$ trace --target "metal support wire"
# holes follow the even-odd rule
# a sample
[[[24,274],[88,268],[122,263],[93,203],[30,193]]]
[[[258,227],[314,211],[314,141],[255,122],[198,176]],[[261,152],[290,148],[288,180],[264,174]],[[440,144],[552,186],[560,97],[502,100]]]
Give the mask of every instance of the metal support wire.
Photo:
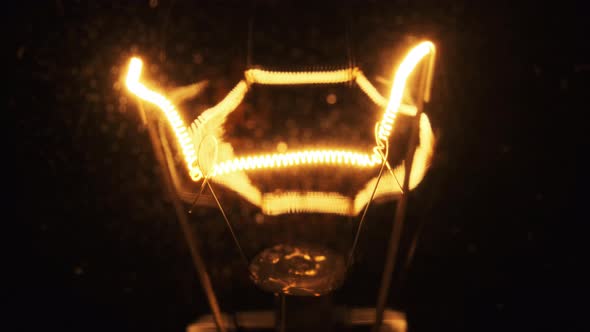
[[[400,272],[400,283],[403,284],[406,280],[407,275],[411,266],[414,256],[419,244],[422,233],[428,221],[427,216],[432,209],[438,197],[439,192],[435,190],[429,198],[428,202],[424,208],[421,208],[421,212],[422,216],[418,222],[418,226],[414,232],[405,260],[403,262],[403,266]],[[432,182],[432,187],[437,188],[441,187],[440,183],[441,181],[440,177],[435,177]]]
[[[372,202],[380,181],[382,177],[385,166],[387,162],[386,158],[384,158],[379,172],[378,177],[370,198],[365,207],[362,215],[358,225],[354,240],[350,250],[349,255],[346,266],[348,270],[352,264],[353,260],[354,253],[360,236],[361,231],[367,212]]]
[[[191,228],[185,211],[178,197],[169,175],[168,166],[158,138],[157,132],[146,116],[147,115],[140,100],[138,103],[139,111],[145,126],[147,127],[153,150],[161,170],[163,183],[172,202],[175,212],[191,254],[192,261],[208,301],[213,317],[214,322],[218,331],[225,332],[226,330],[222,319],[220,307],[213,289],[209,275],[199,249],[198,239]]]
[[[188,212],[188,213],[192,213],[193,210],[202,194],[203,194],[205,187],[208,182],[208,178],[205,177],[201,185],[200,189],[198,193],[194,199]]]
[[[217,205],[224,219],[233,239],[244,262],[247,268],[249,264],[249,260],[241,246],[239,242],[232,226],[215,192],[212,187],[211,182],[207,181],[207,185],[210,190]],[[206,181],[206,179],[203,180]]]
[[[404,160],[404,164],[405,172],[403,182],[403,191],[395,212],[391,235],[389,241],[385,260],[385,264],[377,299],[375,325],[373,327],[373,332],[377,332],[382,324],[384,311],[387,300],[398,252],[406,212],[409,193],[409,184],[413,160],[419,137],[419,127],[420,119],[424,106],[424,98],[426,91],[428,82],[431,78],[434,59],[430,55],[429,64],[424,63],[421,69],[418,88],[419,94],[417,100],[417,113],[413,120],[408,146],[408,150]]]

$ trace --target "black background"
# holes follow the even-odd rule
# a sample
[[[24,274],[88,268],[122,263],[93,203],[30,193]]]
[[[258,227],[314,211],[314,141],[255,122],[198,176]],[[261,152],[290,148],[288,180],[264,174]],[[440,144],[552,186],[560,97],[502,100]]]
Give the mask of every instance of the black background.
[[[10,249],[5,253],[16,258],[19,282],[12,286],[18,330],[62,330],[179,331],[208,310],[172,209],[161,184],[147,133],[126,93],[115,84],[130,54],[141,53],[160,66],[152,75],[170,83],[219,78],[227,80],[220,93],[226,92],[247,64],[248,23],[254,18],[252,60],[259,64],[346,64],[348,51],[363,68],[385,48],[409,35],[432,39],[440,51],[434,85],[433,124],[440,137],[433,166],[413,201],[404,239],[404,254],[420,223],[422,228],[413,260],[405,275],[395,277],[389,305],[407,313],[411,331],[582,331],[585,286],[581,281],[584,247],[578,239],[580,223],[574,212],[575,163],[583,151],[580,142],[585,131],[576,129],[590,67],[584,48],[588,31],[581,6],[558,1],[544,6],[538,3],[406,1],[373,2],[294,2],[184,3],[180,1],[80,2],[54,1],[43,3],[20,3],[17,10],[4,10],[11,25],[6,31],[17,43],[8,49],[9,71],[16,75],[8,82],[8,112],[17,116],[14,136],[5,139],[16,151],[16,174],[12,182],[17,183],[15,213],[4,221],[27,227],[20,249]],[[206,255],[224,311],[271,307],[273,297],[254,290],[237,271]],[[374,303],[382,256],[364,259],[366,275],[360,267],[337,294],[339,303],[368,306]],[[200,228],[205,248],[222,250],[218,226]],[[389,230],[368,225],[378,243],[384,243]],[[311,43],[305,40],[313,29],[320,32]]]

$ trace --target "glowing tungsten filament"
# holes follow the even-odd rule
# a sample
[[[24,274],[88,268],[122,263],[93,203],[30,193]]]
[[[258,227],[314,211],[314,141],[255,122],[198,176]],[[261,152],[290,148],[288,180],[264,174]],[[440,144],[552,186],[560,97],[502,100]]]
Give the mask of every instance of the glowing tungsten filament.
[[[126,80],[126,85],[130,91],[142,99],[158,106],[163,112],[172,126],[174,132],[181,147],[186,164],[193,179],[200,179],[202,173],[199,168],[194,166],[194,162],[197,160],[195,148],[185,125],[177,111],[175,106],[167,99],[162,95],[150,90],[142,84],[139,81],[143,64],[140,59],[135,57],[130,60],[129,68]]]
[[[322,164],[345,165],[363,167],[373,167],[379,162],[373,159],[366,154],[342,150],[304,150],[300,151],[279,154],[250,156],[233,159],[222,162],[215,165],[212,176],[217,176],[238,170],[249,170],[265,168],[278,168],[296,165],[311,164]]]
[[[202,170],[198,167],[195,146],[203,138],[201,128],[208,126],[219,129],[212,134],[218,135],[226,116],[237,108],[247,92],[250,84],[290,85],[295,84],[324,84],[346,82],[354,80],[373,102],[383,107],[387,106],[375,134],[378,143],[371,155],[343,150],[306,150],[279,154],[261,155],[233,158],[214,164],[210,176],[215,176],[247,170],[296,166],[308,164],[343,165],[358,167],[373,167],[381,163],[383,157],[384,142],[390,137],[397,113],[401,112],[410,115],[416,115],[416,106],[403,105],[401,101],[408,76],[412,73],[417,64],[428,54],[434,53],[434,45],[430,42],[422,42],[410,51],[396,72],[388,102],[366,78],[358,68],[316,72],[278,72],[255,69],[245,71],[245,78],[217,105],[203,112],[194,122],[188,130],[173,104],[162,95],[148,89],[139,82],[143,62],[136,57],[131,60],[126,81],[129,90],[142,99],[158,106],[167,117],[176,135],[192,178],[197,181],[203,177]],[[208,125],[212,121],[214,125]]]
[[[345,69],[330,71],[308,72],[286,72],[270,71],[258,69],[250,69],[245,72],[245,77],[249,83],[254,83],[270,85],[285,85],[308,84],[330,84],[346,82],[350,81],[353,77],[355,73],[354,70]]]
[[[249,170],[290,167],[304,165],[338,165],[358,167],[373,167],[380,165],[398,113],[415,116],[418,109],[414,106],[401,103],[407,79],[417,65],[426,55],[430,55],[423,101],[428,102],[434,61],[434,45],[429,42],[423,42],[414,47],[403,60],[394,77],[389,100],[383,97],[358,68],[318,72],[278,72],[256,69],[246,70],[244,79],[217,105],[205,111],[187,128],[172,102],[162,95],[147,88],[139,82],[142,65],[141,60],[135,58],[131,59],[125,85],[141,99],[157,106],[165,115],[173,130],[193,180],[198,182],[203,176],[203,172],[198,166],[195,146],[200,145],[206,137],[211,136],[220,140],[225,146],[225,157],[222,162],[216,162],[213,157],[211,170],[207,175],[220,184],[234,191],[253,204],[260,207],[264,214],[302,213],[309,212],[331,213],[350,216],[357,215],[368,202],[377,178],[373,178],[353,198],[330,192],[284,192],[279,194],[263,193],[251,183],[244,171]],[[375,126],[375,136],[377,144],[369,154],[343,150],[306,150],[283,153],[248,156],[234,158],[231,146],[220,139],[223,132],[222,126],[228,114],[235,110],[244,98],[251,84],[289,85],[298,84],[330,84],[354,81],[367,96],[377,105],[385,109],[382,119]],[[429,165],[434,144],[432,130],[426,114],[421,114],[419,129],[420,142],[415,154],[411,172],[410,188],[414,188],[422,179]],[[400,192],[393,175],[386,173],[377,188],[376,197],[395,194]],[[393,170],[397,178],[402,178],[406,172],[403,163]]]
[[[396,116],[401,104],[403,94],[408,76],[411,74],[416,66],[425,56],[434,52],[434,46],[431,42],[427,41],[419,44],[410,51],[397,70],[395,75],[388,104],[379,127],[378,139],[383,141],[388,139],[390,137]]]

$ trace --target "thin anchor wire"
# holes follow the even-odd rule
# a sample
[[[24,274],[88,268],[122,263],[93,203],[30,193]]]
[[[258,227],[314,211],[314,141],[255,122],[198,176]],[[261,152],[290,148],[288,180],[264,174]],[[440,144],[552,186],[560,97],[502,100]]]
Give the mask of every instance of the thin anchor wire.
[[[248,21],[247,46],[246,63],[246,65],[248,69],[252,68],[252,63],[253,59],[252,58],[253,38],[253,24],[254,19],[253,19],[252,15],[251,15]]]
[[[386,161],[386,166],[389,172],[392,176],[396,182],[399,187],[401,193],[403,194],[404,192],[403,187],[400,183],[397,177],[393,171],[388,161]],[[386,159],[385,155],[380,151],[382,150],[378,150],[379,153],[383,159]]]
[[[388,159],[384,158],[382,164],[380,168],[377,180],[372,192],[370,199],[364,209],[360,220],[357,229],[355,236],[349,255],[346,266],[348,270],[352,263],[354,253],[360,237],[360,233],[368,210],[373,200],[375,194],[378,187],[384,171],[387,160]],[[388,143],[386,140],[385,143],[386,152],[385,156],[388,155]]]
[[[198,157],[197,162],[198,167],[203,173],[203,181],[199,192],[194,199],[188,212],[192,213],[193,210],[202,194],[203,194],[205,187],[208,183],[209,175],[210,175],[208,170],[201,165],[201,161]],[[214,144],[213,145],[215,148],[214,153],[212,158],[215,162],[216,161],[217,157],[217,151],[218,143],[214,136],[210,136],[214,138],[213,139]],[[200,152],[206,137],[199,143],[198,150]]]
[[[204,191],[205,187],[208,182],[208,177],[204,177],[199,192],[194,199],[188,212],[192,214],[192,212],[195,207],[197,203],[199,198],[200,198]]]
[[[207,185],[210,190],[215,201],[224,219],[233,239],[237,247],[242,258],[246,264],[247,267],[249,264],[249,260],[239,242],[232,226],[214,190],[210,182],[208,181],[207,180]]]
[[[244,261],[247,267],[249,264],[249,260],[239,242],[232,226],[215,192],[211,183],[208,179],[210,175],[208,168],[201,164],[201,158],[198,158],[197,160],[199,168],[203,171],[204,178],[201,191],[197,197],[196,197],[195,201],[200,197],[203,191],[205,185],[208,187],[219,209],[230,232],[234,242],[238,249],[240,255]],[[214,151],[213,156],[210,160],[216,161],[217,157],[218,149],[217,151],[218,144],[217,140],[214,136],[210,136],[213,140]],[[204,143],[204,139],[199,143],[198,151],[201,151],[202,147]]]

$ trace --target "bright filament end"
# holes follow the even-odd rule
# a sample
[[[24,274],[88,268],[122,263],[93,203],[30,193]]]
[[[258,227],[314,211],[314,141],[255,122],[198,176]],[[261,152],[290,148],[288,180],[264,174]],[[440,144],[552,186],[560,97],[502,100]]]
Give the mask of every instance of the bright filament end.
[[[126,79],[126,84],[129,89],[133,92],[133,88],[140,84],[138,82],[142,70],[143,64],[142,60],[136,57],[132,57],[130,61],[129,67]]]
[[[396,72],[393,83],[389,101],[378,131],[378,139],[383,141],[388,139],[391,133],[397,113],[400,107],[407,79],[414,70],[417,64],[427,55],[434,52],[434,44],[428,41],[426,41],[419,44],[411,50],[405,58]]]
[[[201,179],[202,173],[198,168],[193,165],[196,160],[196,156],[195,149],[192,142],[188,136],[186,127],[175,107],[168,99],[154,91],[150,90],[139,81],[143,65],[142,60],[134,56],[130,61],[128,71],[125,82],[128,89],[134,94],[144,101],[154,104],[164,113],[174,132],[177,140],[181,147],[186,164],[192,179]]]

